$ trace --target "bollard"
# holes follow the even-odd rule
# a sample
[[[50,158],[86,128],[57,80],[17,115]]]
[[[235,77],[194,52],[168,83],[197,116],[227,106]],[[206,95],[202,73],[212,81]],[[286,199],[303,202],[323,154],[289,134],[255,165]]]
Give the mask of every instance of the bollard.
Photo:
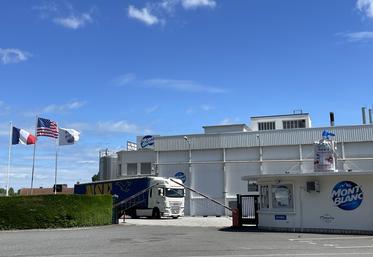
[[[235,227],[241,227],[240,221],[239,212],[238,208],[233,208],[232,211],[232,222],[233,222],[232,226]]]
[[[115,206],[118,201],[118,195],[114,195],[112,196],[113,200],[112,216],[112,224],[119,224],[118,214],[117,207],[115,207]]]

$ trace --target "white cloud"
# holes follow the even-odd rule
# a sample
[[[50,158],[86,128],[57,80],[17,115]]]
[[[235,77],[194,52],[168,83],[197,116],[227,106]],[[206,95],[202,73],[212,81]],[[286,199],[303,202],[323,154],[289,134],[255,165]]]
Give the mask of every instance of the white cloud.
[[[19,49],[11,48],[5,48],[7,49],[0,48],[0,59],[3,64],[8,64],[17,63],[25,61],[29,60],[28,59],[31,55],[28,53]]]
[[[52,2],[47,2],[43,5],[37,6],[32,7],[33,10],[38,11],[41,19],[46,20],[50,20],[56,24],[64,27],[70,29],[76,30],[84,27],[88,24],[93,22],[93,18],[92,15],[95,9],[96,8],[91,8],[91,10],[87,12],[79,12],[74,9],[73,5],[68,2],[61,2],[59,3],[50,1]]]
[[[4,102],[0,100],[0,117],[1,115],[5,115],[9,114],[10,110],[10,106],[9,106]]]
[[[156,109],[157,111],[159,107],[160,106],[156,105],[145,109],[145,112],[149,114],[150,113],[152,113],[156,111]]]
[[[202,110],[207,112],[208,111],[209,111],[213,109],[215,109],[211,106],[206,104],[203,104],[201,107]]]
[[[135,124],[129,122],[125,120],[120,120],[122,121],[115,121],[117,122],[112,121],[100,122],[97,125],[97,129],[100,131],[115,133],[128,133],[137,135],[142,134],[150,134],[153,132],[149,129],[143,128]]]
[[[123,75],[122,75],[115,79],[113,81],[115,85],[122,86],[129,84],[135,80],[135,78],[136,78],[134,74],[128,73]]]
[[[216,93],[226,93],[227,91],[223,89],[206,85],[200,84],[193,81],[185,80],[166,79],[158,78],[154,79],[144,80],[144,85],[149,88],[153,88],[173,90],[187,92],[195,92]]]
[[[86,13],[83,13],[77,16],[73,15],[66,17],[64,17],[54,18],[53,21],[57,24],[67,28],[76,30],[76,29],[84,27],[87,24],[92,22],[93,20],[90,14]]]
[[[367,17],[373,18],[373,0],[357,0],[357,1],[356,5],[358,9],[362,12],[364,12]]]
[[[236,124],[241,120],[237,117],[232,119],[232,118],[227,117],[223,119],[220,123],[220,125],[227,125],[232,124]]]
[[[216,2],[213,0],[181,0],[181,2],[182,6],[186,9],[195,9],[201,7],[206,7],[213,8],[216,6]]]
[[[142,79],[135,79],[135,75],[131,74],[126,74],[114,79],[112,82],[115,86],[132,86],[157,89],[170,90],[195,93],[212,93],[216,94],[223,93],[227,93],[227,90],[217,87],[206,85],[196,82],[189,80],[165,79],[164,78]]]
[[[186,114],[189,115],[193,114],[194,113],[194,109],[190,107],[191,108],[187,108],[185,111]]]
[[[373,40],[373,32],[371,31],[361,31],[361,32],[343,33],[338,33],[337,35],[345,38],[350,42],[363,42],[371,40]]]
[[[0,123],[0,136],[5,136],[9,137],[9,122],[5,123]]]
[[[128,17],[136,19],[150,26],[153,25],[154,25],[160,22],[160,19],[151,13],[149,8],[145,7],[140,10],[135,7],[131,5],[130,5],[128,9]]]
[[[42,111],[44,113],[64,113],[68,111],[75,110],[80,108],[86,104],[86,102],[82,101],[72,101],[65,104],[60,105],[54,104],[49,105],[45,107]]]

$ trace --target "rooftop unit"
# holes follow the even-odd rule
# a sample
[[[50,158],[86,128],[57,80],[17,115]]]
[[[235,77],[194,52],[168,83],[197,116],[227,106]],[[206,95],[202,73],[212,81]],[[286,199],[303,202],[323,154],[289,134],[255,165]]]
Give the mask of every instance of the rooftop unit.
[[[241,132],[247,132],[252,130],[245,124],[230,124],[228,125],[219,125],[207,126],[203,126],[204,132],[206,134],[217,134],[222,133]]]

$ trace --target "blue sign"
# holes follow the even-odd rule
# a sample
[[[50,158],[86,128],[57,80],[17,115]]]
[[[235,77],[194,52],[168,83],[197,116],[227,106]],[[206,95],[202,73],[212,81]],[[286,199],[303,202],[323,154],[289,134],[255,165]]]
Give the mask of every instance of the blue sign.
[[[360,186],[355,183],[351,181],[344,181],[337,183],[334,187],[332,191],[332,199],[335,205],[339,207],[340,209],[345,210],[353,210],[359,207],[363,200],[363,192]]]
[[[287,220],[287,215],[275,215],[275,220]]]
[[[141,143],[141,148],[145,148],[149,146],[153,146],[154,144],[154,137],[151,135],[148,135],[144,136],[141,140],[140,145]]]
[[[179,171],[180,172],[176,172],[174,176],[174,177],[179,179],[183,181],[181,182],[185,183],[186,179],[186,176],[183,172]]]

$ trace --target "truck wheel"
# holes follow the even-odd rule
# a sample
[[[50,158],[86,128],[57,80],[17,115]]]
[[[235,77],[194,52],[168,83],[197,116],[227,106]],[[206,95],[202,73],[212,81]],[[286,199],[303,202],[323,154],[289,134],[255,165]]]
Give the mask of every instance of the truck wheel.
[[[152,214],[152,218],[159,219],[161,218],[161,216],[160,212],[158,208],[154,208]]]
[[[135,208],[134,210],[131,210],[129,214],[130,215],[132,219],[137,219],[138,217],[136,213],[136,212]]]

